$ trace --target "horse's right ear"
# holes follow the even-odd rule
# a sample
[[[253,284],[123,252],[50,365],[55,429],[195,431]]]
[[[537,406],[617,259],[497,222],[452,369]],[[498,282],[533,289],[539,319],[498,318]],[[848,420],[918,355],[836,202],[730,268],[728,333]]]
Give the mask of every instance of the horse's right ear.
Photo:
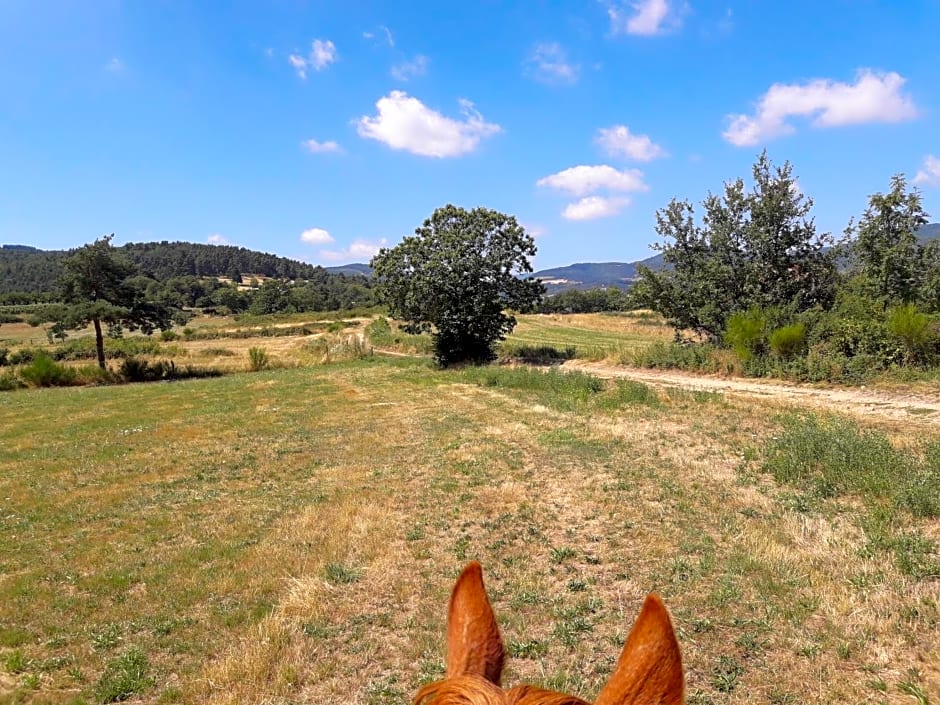
[[[479,676],[499,686],[505,657],[505,651],[493,611],[485,591],[480,563],[473,561],[466,566],[457,580],[450,599],[448,615],[446,672],[447,678],[470,675]]]
[[[649,595],[628,637],[615,671],[596,700],[596,705],[681,705],[684,701],[684,685],[680,651],[668,611],[658,596]]]

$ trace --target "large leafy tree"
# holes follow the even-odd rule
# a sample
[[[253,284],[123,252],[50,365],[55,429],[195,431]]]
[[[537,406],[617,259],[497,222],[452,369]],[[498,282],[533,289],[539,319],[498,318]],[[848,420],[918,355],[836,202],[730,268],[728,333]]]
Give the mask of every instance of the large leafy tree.
[[[407,321],[414,330],[434,330],[436,360],[443,366],[463,361],[482,363],[495,358],[494,345],[512,330],[516,322],[510,311],[530,310],[540,299],[544,290],[540,282],[521,277],[532,271],[530,259],[536,252],[534,241],[513,217],[485,208],[467,210],[451,205],[438,209],[411,235],[395,247],[382,249],[371,262],[381,297],[388,306],[391,315]]]
[[[789,162],[776,168],[763,152],[752,168],[753,186],[748,191],[742,178],[725,184],[723,196],[711,194],[702,202],[704,213],[700,225],[696,220],[691,202],[674,199],[657,213],[657,231],[666,241],[653,246],[662,252],[666,267],[658,272],[643,267],[634,294],[635,300],[662,313],[677,330],[690,329],[715,341],[722,339],[729,315],[756,307],[785,309],[795,312],[821,305],[828,306],[834,298],[837,276],[834,251],[825,249],[833,243],[830,235],[817,235],[810,213],[813,202],[801,192]]]
[[[899,174],[892,177],[890,190],[887,194],[877,193],[870,196],[868,207],[857,225],[850,224],[847,232],[857,234],[853,254],[858,268],[867,278],[884,308],[893,303],[911,303],[917,299],[923,272],[924,255],[932,254],[918,245],[917,230],[927,222],[927,215],[922,208],[920,193],[915,189],[908,192],[905,177]]]
[[[76,250],[64,263],[64,273],[60,281],[62,305],[51,308],[49,316],[57,329],[81,329],[91,324],[95,330],[98,366],[104,369],[105,361],[102,324],[116,334],[124,329],[141,331],[150,335],[156,328],[167,329],[172,325],[172,309],[160,303],[147,300],[141,288],[134,286],[132,279],[137,272],[136,267],[118,255],[111,246],[112,234]]]

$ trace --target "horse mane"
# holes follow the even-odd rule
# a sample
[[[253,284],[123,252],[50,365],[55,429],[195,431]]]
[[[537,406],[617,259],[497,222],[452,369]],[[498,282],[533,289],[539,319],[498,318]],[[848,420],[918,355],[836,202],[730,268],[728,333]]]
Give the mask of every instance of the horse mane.
[[[426,685],[419,690],[413,701],[413,705],[591,705],[581,698],[528,685],[518,686],[505,691],[484,678],[470,675],[449,678]]]

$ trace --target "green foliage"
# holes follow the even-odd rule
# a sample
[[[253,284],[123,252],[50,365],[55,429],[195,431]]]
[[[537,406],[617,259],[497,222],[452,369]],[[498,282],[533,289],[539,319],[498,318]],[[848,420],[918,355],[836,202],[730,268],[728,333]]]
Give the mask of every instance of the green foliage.
[[[721,371],[721,364],[716,355],[717,350],[714,346],[707,344],[657,342],[649,346],[632,353],[629,359],[624,361],[642,367],[658,369],[679,369],[712,373]]]
[[[882,432],[860,429],[856,423],[834,417],[822,417],[812,414],[794,414],[782,418],[782,430],[767,447],[763,468],[780,482],[798,486],[822,498],[854,493],[875,504],[887,500],[897,507],[907,509],[917,517],[940,517],[940,442],[927,447],[922,456],[910,451],[896,449]]]
[[[876,295],[886,306],[891,302],[908,303],[916,300],[920,281],[920,261],[922,254],[916,235],[917,230],[928,221],[922,207],[920,194],[915,190],[908,194],[905,176],[898,174],[891,179],[891,191],[886,194],[876,193],[870,197],[869,204],[857,227],[850,224],[846,232],[858,234],[852,251],[859,270],[872,282]]]
[[[573,345],[560,348],[550,345],[515,344],[504,342],[500,347],[500,358],[508,360],[517,360],[531,364],[556,364],[566,360],[574,359],[576,355],[576,349]]]
[[[103,704],[124,701],[152,687],[155,681],[147,673],[149,664],[146,655],[137,648],[132,648],[121,656],[108,662],[105,669],[95,687],[94,692],[98,701]]]
[[[747,193],[742,179],[726,183],[723,196],[709,195],[703,202],[703,226],[695,224],[693,206],[687,201],[674,200],[657,213],[657,231],[667,242],[656,246],[662,253],[667,267],[657,273],[643,266],[633,296],[635,303],[659,311],[679,331],[690,329],[714,342],[722,341],[729,315],[753,308],[783,307],[795,313],[818,306],[830,306],[835,293],[837,251],[824,249],[833,241],[828,235],[818,236],[810,214],[812,200],[801,194],[789,163],[775,169],[764,152],[753,167],[753,189]]]
[[[19,376],[28,384],[35,387],[70,386],[77,383],[77,375],[75,370],[55,362],[48,355],[40,354],[35,356],[31,363],[19,369]]]
[[[369,324],[365,330],[366,338],[375,346],[389,348],[417,354],[427,354],[432,352],[434,343],[430,335],[409,333],[398,329],[393,330],[392,326],[386,318],[380,316]]]
[[[191,366],[179,367],[171,360],[163,360],[150,362],[133,357],[129,357],[122,362],[119,373],[123,380],[133,383],[188,379],[221,376],[221,371],[214,369]]]
[[[546,297],[536,306],[536,311],[540,313],[587,313],[621,311],[628,309],[629,301],[627,292],[616,287],[608,287],[585,290],[569,289]]]
[[[442,367],[460,362],[483,363],[494,359],[496,342],[503,339],[515,326],[515,318],[505,310],[529,311],[539,300],[544,289],[539,282],[525,279],[518,276],[532,271],[530,259],[536,252],[534,241],[512,217],[482,207],[469,211],[450,205],[436,210],[411,237],[407,237],[395,248],[382,250],[372,261],[379,294],[388,305],[391,315],[409,322],[414,332],[434,330],[436,360]]]
[[[806,340],[806,328],[803,322],[798,322],[793,324],[781,327],[771,332],[769,339],[770,348],[773,353],[779,357],[788,360],[796,356],[802,349]]]
[[[766,343],[766,337],[767,319],[766,314],[759,308],[753,306],[750,310],[733,313],[727,320],[727,328],[725,334],[725,340],[732,348],[742,361],[748,361],[754,356],[762,353]]]
[[[890,335],[901,341],[905,349],[907,360],[913,364],[927,362],[932,357],[937,344],[937,336],[931,325],[931,320],[929,316],[918,311],[914,303],[890,308],[887,315],[887,330]]]
[[[269,356],[264,348],[256,347],[251,347],[248,352],[249,362],[249,370],[256,372],[261,371],[265,369],[269,366],[270,362]]]

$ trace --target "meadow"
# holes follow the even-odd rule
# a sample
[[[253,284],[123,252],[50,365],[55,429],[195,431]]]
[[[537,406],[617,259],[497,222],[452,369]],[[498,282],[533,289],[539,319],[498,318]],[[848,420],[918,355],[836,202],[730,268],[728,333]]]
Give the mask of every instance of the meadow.
[[[439,371],[425,357],[385,357],[354,343],[371,319],[362,317],[306,334],[275,335],[273,326],[313,327],[315,320],[196,321],[192,340],[169,341],[180,357],[222,365],[232,374],[213,379],[81,388],[29,389],[0,394],[0,703],[244,703],[406,703],[419,685],[442,676],[447,597],[454,578],[467,560],[480,559],[510,655],[503,683],[530,682],[592,698],[610,672],[645,593],[659,591],[672,611],[685,661],[689,703],[929,703],[940,695],[940,432],[883,417],[852,418],[791,408],[782,401],[659,388],[634,382],[502,366]],[[621,317],[525,317],[514,335],[519,343],[573,345],[596,351],[626,345],[611,328],[623,326],[650,341],[658,336],[656,323]],[[249,349],[262,346],[270,355],[268,370],[246,373]],[[390,332],[402,349],[421,347]]]

